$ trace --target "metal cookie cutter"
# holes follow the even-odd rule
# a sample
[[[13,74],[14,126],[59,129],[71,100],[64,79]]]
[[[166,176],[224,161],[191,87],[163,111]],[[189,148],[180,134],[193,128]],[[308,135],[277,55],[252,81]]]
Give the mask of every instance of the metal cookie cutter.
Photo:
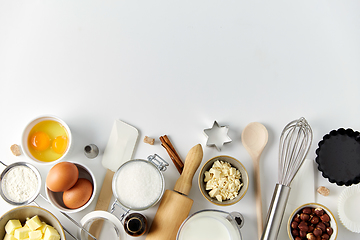
[[[221,151],[221,147],[226,143],[228,143],[232,142],[231,138],[228,135],[229,126],[218,126],[220,125],[216,122],[218,121],[214,121],[212,128],[204,129],[204,132],[207,137],[207,140],[206,145],[212,147],[210,146],[215,146],[218,151]]]

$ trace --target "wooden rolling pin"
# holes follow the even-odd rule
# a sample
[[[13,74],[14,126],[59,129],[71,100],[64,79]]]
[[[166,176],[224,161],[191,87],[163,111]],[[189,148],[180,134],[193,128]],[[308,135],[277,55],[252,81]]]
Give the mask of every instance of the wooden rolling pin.
[[[187,197],[191,189],[193,177],[201,162],[203,157],[203,151],[201,145],[199,144],[191,148],[186,157],[183,171],[176,183],[174,187],[174,191],[168,190],[165,191],[158,209],[146,238],[146,240],[175,240],[179,228],[182,223],[187,217],[193,204],[193,200]]]

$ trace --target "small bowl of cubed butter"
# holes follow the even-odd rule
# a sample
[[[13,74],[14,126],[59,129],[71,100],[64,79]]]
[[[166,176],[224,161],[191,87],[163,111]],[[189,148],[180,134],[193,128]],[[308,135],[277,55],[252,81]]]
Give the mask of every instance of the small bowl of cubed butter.
[[[200,171],[198,181],[200,190],[203,196],[210,202],[217,205],[224,206],[232,205],[236,203],[243,198],[247,191],[249,183],[249,180],[247,171],[242,163],[233,157],[223,155],[221,156],[217,156],[207,161],[202,167]]]

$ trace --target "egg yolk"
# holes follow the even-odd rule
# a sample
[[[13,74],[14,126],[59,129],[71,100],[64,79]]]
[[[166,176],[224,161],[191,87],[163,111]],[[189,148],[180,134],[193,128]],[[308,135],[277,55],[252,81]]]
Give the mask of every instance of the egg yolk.
[[[52,143],[52,148],[55,152],[59,154],[62,154],[66,151],[67,147],[68,141],[66,136],[59,136],[55,138]]]
[[[37,131],[39,132],[35,132],[31,137],[30,141],[31,145],[35,150],[39,151],[43,151],[49,148],[50,146],[50,138],[45,132]]]

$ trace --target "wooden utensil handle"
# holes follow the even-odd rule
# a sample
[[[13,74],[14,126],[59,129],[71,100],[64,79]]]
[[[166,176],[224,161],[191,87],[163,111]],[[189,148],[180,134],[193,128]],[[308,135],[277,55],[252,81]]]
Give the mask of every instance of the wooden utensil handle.
[[[114,173],[114,172],[108,169],[107,170],[103,183],[95,208],[95,210],[100,210],[107,211],[110,204],[110,201],[113,194],[112,191],[112,180]],[[92,224],[89,231],[94,237],[98,239],[104,222],[99,220]],[[92,240],[91,236],[87,239]]]
[[[175,184],[174,189],[174,191],[176,191],[183,194],[188,195],[191,189],[192,185],[192,181],[193,177],[201,162],[203,157],[203,150],[201,145],[199,143],[192,148],[191,148],[186,157],[182,174],[181,175]]]

